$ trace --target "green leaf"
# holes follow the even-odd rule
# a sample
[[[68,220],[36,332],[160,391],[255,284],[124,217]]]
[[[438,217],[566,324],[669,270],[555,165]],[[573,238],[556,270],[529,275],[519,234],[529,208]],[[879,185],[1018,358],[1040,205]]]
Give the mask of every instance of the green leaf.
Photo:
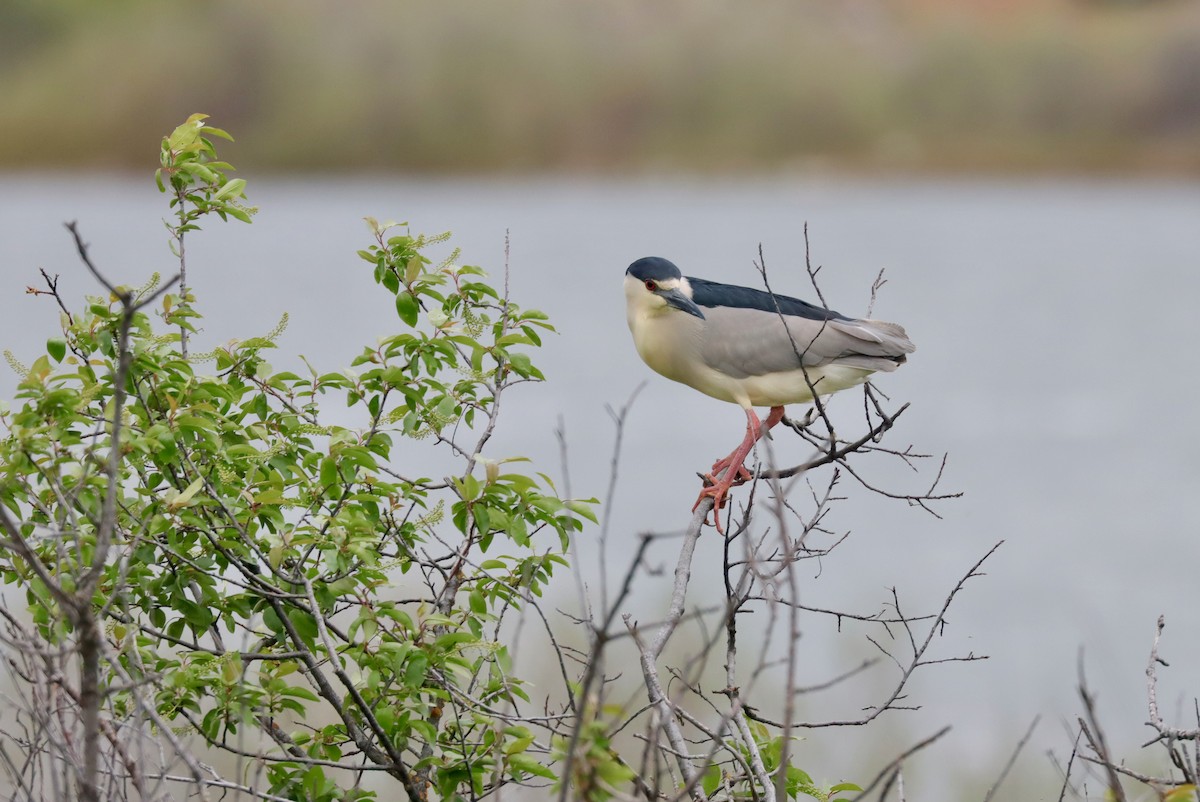
[[[518,353],[508,353],[508,361],[512,368],[521,376],[527,378],[532,378],[540,380],[544,378],[540,370],[533,366],[530,358],[527,354],[516,352]]]
[[[197,477],[188,487],[172,500],[167,503],[171,510],[176,510],[185,507],[205,483],[203,477]]]
[[[471,633],[458,631],[460,632],[451,632],[437,638],[432,647],[441,651],[449,651],[459,644],[476,642],[477,638]]]
[[[398,293],[396,297],[396,307],[397,313],[403,322],[412,327],[417,323],[419,310],[416,298],[407,290]]]
[[[629,781],[633,779],[634,775],[633,769],[622,765],[615,760],[605,760],[596,767],[596,776],[600,778],[600,781],[610,788],[621,788],[629,784]]]
[[[288,611],[288,618],[299,636],[308,644],[309,648],[313,648],[316,639],[318,635],[318,629],[315,617],[305,610],[294,609]]]
[[[386,267],[381,267],[382,273],[381,272],[380,282],[388,291],[394,294],[400,292],[400,280],[394,271]]]
[[[35,379],[40,383],[51,373],[51,367],[49,361],[46,356],[39,356],[29,368],[28,375],[28,379]]]
[[[491,516],[488,508],[480,504],[472,506],[472,512],[475,519],[476,528],[479,533],[485,534],[491,530]]]
[[[339,483],[338,467],[337,462],[334,458],[328,457],[321,461],[319,476],[319,480],[322,486],[327,487],[331,487]]]
[[[226,198],[243,196],[246,180],[241,178],[236,178],[228,181],[221,188],[213,197],[214,200],[221,200]]]
[[[404,681],[407,686],[413,688],[419,688],[423,683],[428,667],[428,656],[422,652],[416,652],[410,658],[407,663],[405,672]]]
[[[207,118],[208,114],[193,114],[181,125],[177,127],[167,139],[167,145],[174,151],[185,151],[193,148],[200,138],[200,131],[204,125],[203,120]]]
[[[242,676],[242,666],[240,661],[229,659],[223,661],[221,665],[222,679],[229,684],[235,683]]]
[[[472,612],[478,615],[485,615],[487,612],[487,606],[483,593],[477,588],[469,594],[469,605]]]
[[[254,503],[260,505],[279,505],[284,504],[286,500],[280,488],[269,488],[254,496]]]
[[[314,702],[319,701],[320,697],[315,693],[307,688],[296,686],[289,686],[279,691],[282,696],[295,697]]]
[[[543,765],[537,761],[523,754],[515,754],[508,757],[510,767],[528,774],[542,777],[548,779],[558,779],[555,773],[549,768]]]
[[[479,481],[472,475],[468,475],[461,479],[453,478],[453,483],[458,490],[463,500],[468,502],[472,501],[478,497],[481,487]]]
[[[231,216],[240,221],[245,223],[249,223],[253,222],[248,212],[235,206],[228,206],[223,210]]]
[[[593,499],[573,500],[568,500],[564,502],[567,508],[595,524],[599,521],[593,506],[599,503],[598,499],[592,498]]]
[[[504,753],[510,756],[525,751],[533,742],[535,738],[531,735],[527,735],[516,738],[505,745],[504,749]]]
[[[702,788],[706,796],[711,796],[720,785],[722,775],[720,767],[714,764],[709,767],[702,780]]]
[[[66,351],[66,341],[60,338],[53,338],[47,341],[47,352],[56,363],[61,362],[65,355]]]
[[[423,263],[421,257],[414,257],[409,259],[405,266],[405,271],[404,280],[406,284],[412,284],[420,274]]]
[[[213,618],[211,611],[206,607],[201,606],[184,597],[177,597],[173,602],[177,610],[183,614],[183,620],[197,632],[201,632],[205,630],[212,624]]]
[[[437,743],[437,730],[427,721],[417,719],[409,723],[413,730],[418,732],[424,737],[425,741],[431,744]]]

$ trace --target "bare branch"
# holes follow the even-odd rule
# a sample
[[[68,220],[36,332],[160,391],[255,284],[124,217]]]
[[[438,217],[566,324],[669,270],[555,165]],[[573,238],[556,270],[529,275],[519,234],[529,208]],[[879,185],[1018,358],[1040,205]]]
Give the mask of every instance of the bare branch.
[[[1129,802],[1122,785],[1116,766],[1111,759],[1105,737],[1096,716],[1094,698],[1088,689],[1084,673],[1082,653],[1079,660],[1079,682],[1078,691],[1085,708],[1086,722],[1084,718],[1078,719],[1081,730],[1098,763],[1104,768],[1108,779],[1108,788],[1118,802]]]
[[[996,792],[1007,776],[1015,763],[1020,753],[1027,743],[1040,720],[1040,715],[1034,717],[1034,718],[1023,736],[1018,742],[1000,774],[990,788],[984,798],[984,802],[991,802]]]
[[[864,787],[855,800],[864,800],[869,793],[886,778],[893,776],[908,758],[936,742],[951,730],[951,726],[945,726],[932,735],[918,742],[895,758],[880,771],[873,780]],[[882,800],[884,794],[879,796]]]

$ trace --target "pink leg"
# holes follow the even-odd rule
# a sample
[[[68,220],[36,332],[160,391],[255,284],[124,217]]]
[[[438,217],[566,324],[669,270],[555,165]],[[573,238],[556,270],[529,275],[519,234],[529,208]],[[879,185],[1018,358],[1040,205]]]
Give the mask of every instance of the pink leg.
[[[747,427],[745,438],[730,455],[714,463],[712,470],[706,477],[712,484],[702,490],[694,506],[693,510],[707,497],[712,497],[714,501],[714,519],[717,530],[721,531],[719,512],[724,505],[728,491],[733,485],[743,483],[751,478],[751,474],[744,468],[744,460],[764,433],[774,427],[783,417],[784,409],[781,405],[771,408],[764,427],[752,408],[746,407]]]
[[[731,467],[736,450],[727,457],[721,459],[714,463],[708,477],[711,479],[726,469]],[[765,429],[769,430],[779,423],[784,414],[783,406],[771,407],[768,417],[765,422]],[[740,484],[750,479],[751,475],[742,464],[738,463],[736,467],[738,475],[734,482]],[[756,416],[753,423],[748,423],[747,439],[751,437],[751,427],[759,424]],[[750,444],[752,444],[762,437],[761,431]]]

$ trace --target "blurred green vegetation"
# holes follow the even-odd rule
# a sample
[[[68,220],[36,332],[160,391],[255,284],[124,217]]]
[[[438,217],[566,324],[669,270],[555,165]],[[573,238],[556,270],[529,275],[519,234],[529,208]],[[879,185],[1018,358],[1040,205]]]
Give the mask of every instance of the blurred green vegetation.
[[[237,0],[167,3],[150,0],[5,0],[0,9],[0,168],[142,168],[149,139],[198,108],[244,136],[236,160],[278,170],[382,170],[469,173],[496,171],[721,171],[787,169],[1200,173],[1200,2],[1158,2],[863,0],[762,0],[753,4],[695,0],[610,0],[601,3],[542,0],[420,3],[403,1]]]

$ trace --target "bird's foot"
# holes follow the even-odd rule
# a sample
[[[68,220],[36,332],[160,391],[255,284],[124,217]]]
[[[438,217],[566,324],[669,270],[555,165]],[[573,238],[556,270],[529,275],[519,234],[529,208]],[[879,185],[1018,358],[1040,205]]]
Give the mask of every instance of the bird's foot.
[[[730,482],[731,486],[739,486],[752,479],[754,475],[740,462],[733,468],[733,460],[735,455],[731,455],[714,463],[710,472],[705,478],[710,481],[713,485],[717,484],[717,477],[724,472],[732,471]]]
[[[732,478],[723,478],[714,482],[714,483],[703,488],[692,508],[693,513],[706,498],[712,498],[713,502],[712,512],[714,526],[719,534],[724,534],[720,518],[720,512],[725,505],[729,491],[733,483]],[[711,476],[706,478],[711,480]]]

